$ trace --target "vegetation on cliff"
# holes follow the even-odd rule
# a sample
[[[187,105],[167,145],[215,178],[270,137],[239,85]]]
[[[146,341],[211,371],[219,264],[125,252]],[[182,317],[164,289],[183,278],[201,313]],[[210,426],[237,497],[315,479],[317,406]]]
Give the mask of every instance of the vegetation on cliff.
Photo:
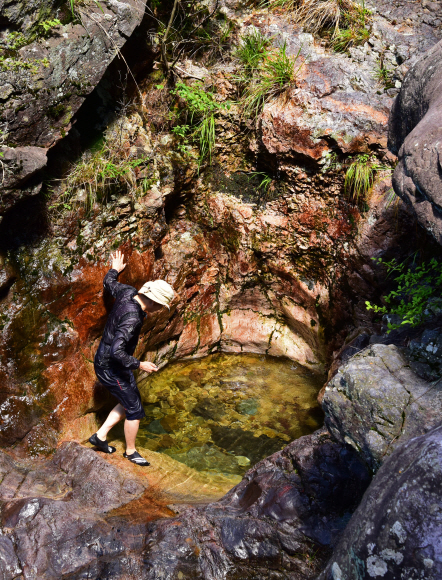
[[[388,261],[384,261],[380,258],[372,258],[376,263],[385,267],[388,275],[394,274],[395,288],[383,297],[384,306],[379,306],[366,300],[367,309],[386,317],[388,326],[388,333],[403,326],[415,327],[421,324],[427,319],[433,317],[441,312],[442,304],[441,294],[442,290],[442,263],[434,258],[427,262],[416,263],[416,255],[410,260],[399,262],[395,259]]]

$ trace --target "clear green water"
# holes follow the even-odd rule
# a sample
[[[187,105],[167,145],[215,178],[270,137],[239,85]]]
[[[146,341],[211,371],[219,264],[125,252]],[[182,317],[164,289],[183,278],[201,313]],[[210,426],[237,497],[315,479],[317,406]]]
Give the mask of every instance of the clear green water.
[[[137,443],[141,447],[164,453],[198,471],[228,475],[241,475],[259,460],[280,449],[294,439],[312,432],[322,425],[323,415],[316,398],[324,381],[302,366],[285,359],[249,354],[233,355],[216,354],[204,358],[174,363],[138,382],[147,417],[141,422]]]

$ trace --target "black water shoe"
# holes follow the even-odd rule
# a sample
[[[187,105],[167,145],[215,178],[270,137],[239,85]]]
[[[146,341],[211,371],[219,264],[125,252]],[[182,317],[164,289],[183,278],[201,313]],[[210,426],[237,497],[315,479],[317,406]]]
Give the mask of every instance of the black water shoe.
[[[133,454],[129,455],[125,453],[122,455],[130,461],[138,465],[143,466],[149,466],[150,464],[147,460],[142,457],[136,450]]]
[[[107,441],[103,441],[98,438],[97,433],[94,433],[89,439],[88,441],[97,448],[105,453],[113,453],[117,450],[116,449],[115,447],[109,445]]]

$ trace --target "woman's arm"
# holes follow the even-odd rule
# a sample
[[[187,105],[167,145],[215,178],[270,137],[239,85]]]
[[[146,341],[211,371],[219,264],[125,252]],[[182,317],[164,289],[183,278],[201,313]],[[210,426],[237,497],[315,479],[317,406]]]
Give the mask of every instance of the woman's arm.
[[[123,271],[126,266],[124,262],[124,256],[121,251],[116,251],[115,254],[111,254],[112,262],[111,270],[107,273],[104,279],[103,284],[104,288],[111,293],[114,298],[116,298],[123,285],[118,282],[117,279],[120,272]]]

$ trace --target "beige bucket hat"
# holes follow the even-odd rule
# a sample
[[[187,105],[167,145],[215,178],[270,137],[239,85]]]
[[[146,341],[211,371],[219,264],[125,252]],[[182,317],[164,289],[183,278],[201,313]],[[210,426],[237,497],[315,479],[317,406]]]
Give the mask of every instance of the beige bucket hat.
[[[146,282],[140,289],[138,293],[144,295],[149,298],[155,302],[160,304],[170,309],[170,303],[174,297],[175,293],[173,289],[166,281],[162,280],[156,280],[154,281]]]

